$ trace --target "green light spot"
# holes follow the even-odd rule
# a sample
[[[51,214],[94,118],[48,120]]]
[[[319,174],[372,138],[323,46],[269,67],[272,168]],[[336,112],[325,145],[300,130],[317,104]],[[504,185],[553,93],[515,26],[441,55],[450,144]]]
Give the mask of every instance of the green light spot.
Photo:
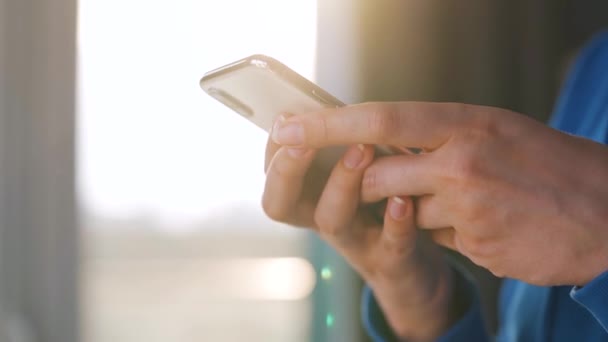
[[[331,279],[332,275],[332,272],[330,268],[326,266],[322,268],[320,273],[323,280],[327,280]]]
[[[334,316],[330,313],[329,312],[326,316],[326,325],[327,327],[331,327],[333,326],[335,321]]]

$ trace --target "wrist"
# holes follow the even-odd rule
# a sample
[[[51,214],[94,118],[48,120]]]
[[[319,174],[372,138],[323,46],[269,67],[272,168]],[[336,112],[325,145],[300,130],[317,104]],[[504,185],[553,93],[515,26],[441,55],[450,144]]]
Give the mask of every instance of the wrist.
[[[376,284],[370,283],[370,287],[374,290],[375,297],[384,314],[386,320],[395,334],[400,338],[409,341],[427,341],[436,339],[440,336],[460,317],[459,312],[450,309],[454,307],[454,299],[458,297],[454,295],[454,271],[443,261],[440,267],[422,267],[420,271],[411,273],[409,277],[400,281],[393,281],[392,285],[388,283]],[[412,286],[414,280],[417,284]]]

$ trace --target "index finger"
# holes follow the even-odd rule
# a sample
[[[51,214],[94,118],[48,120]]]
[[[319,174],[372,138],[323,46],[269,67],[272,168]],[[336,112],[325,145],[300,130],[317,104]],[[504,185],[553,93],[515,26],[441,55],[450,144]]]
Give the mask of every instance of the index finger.
[[[367,103],[320,111],[291,117],[274,130],[272,138],[277,143],[282,145],[303,146],[318,148],[332,145],[367,144],[383,144],[395,146],[435,149],[448,140],[457,129],[461,127],[470,115],[469,105],[449,103],[400,102],[392,103]]]

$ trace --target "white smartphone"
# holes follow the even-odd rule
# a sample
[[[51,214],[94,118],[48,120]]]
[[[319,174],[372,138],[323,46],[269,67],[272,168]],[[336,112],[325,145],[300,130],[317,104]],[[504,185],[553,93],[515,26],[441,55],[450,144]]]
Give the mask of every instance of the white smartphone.
[[[338,107],[344,105],[341,101],[278,61],[270,57],[262,55],[253,55],[208,72],[204,75],[200,82],[202,89],[210,95],[264,130],[269,131],[276,116],[283,112],[297,115],[318,110],[327,107]]]
[[[341,101],[278,61],[270,57],[262,55],[253,55],[205,73],[200,82],[201,88],[211,96],[254,124],[268,132],[271,128],[275,119],[279,114],[286,113],[299,115],[330,107],[339,107],[344,105]],[[344,151],[344,147],[333,147],[320,150],[314,163],[327,170],[333,167]]]
[[[280,114],[285,113],[300,115],[329,107],[341,107],[345,104],[315,84],[278,61],[270,57],[256,54],[207,72],[200,81],[201,88],[211,96],[254,124],[268,132],[271,128],[275,119]],[[329,147],[318,152],[315,163],[324,169],[328,170],[332,168],[345,151],[345,147]],[[377,154],[385,155],[398,152],[413,153],[407,149],[380,145],[375,147]]]

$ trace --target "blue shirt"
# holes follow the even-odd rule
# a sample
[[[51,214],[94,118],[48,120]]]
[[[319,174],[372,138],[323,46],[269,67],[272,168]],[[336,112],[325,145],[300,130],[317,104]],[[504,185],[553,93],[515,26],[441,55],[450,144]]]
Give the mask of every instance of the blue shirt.
[[[550,287],[533,286],[513,279],[504,280],[499,299],[499,329],[496,341],[569,341],[608,341],[608,270],[581,288],[564,286]],[[551,122],[554,128],[603,143],[608,143],[608,31],[595,36],[583,50],[576,62],[563,89]],[[470,307],[465,315],[441,337],[438,341],[463,341],[472,342],[493,340],[485,330],[478,297],[472,282],[461,269],[457,275],[468,284],[464,294],[472,298]],[[375,342],[396,340],[370,290],[366,288],[363,294],[363,321],[369,335]]]

